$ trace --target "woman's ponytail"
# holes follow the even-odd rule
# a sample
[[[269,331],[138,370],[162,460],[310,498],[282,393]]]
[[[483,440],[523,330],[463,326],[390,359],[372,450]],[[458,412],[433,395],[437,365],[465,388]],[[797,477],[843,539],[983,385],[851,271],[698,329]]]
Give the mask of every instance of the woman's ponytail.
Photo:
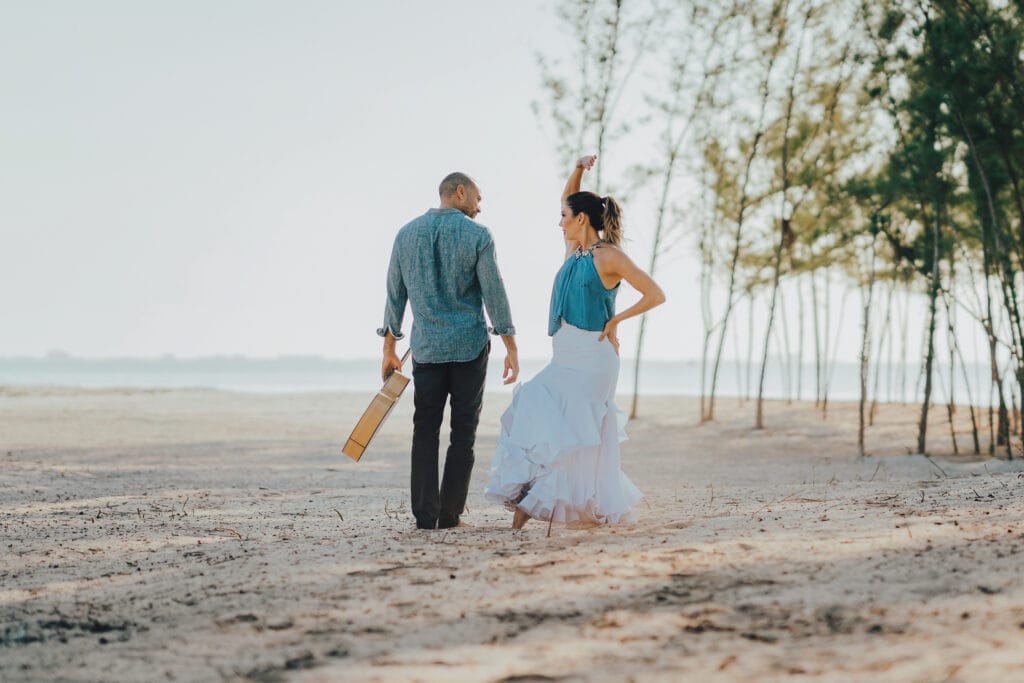
[[[569,208],[574,216],[582,212],[588,216],[591,225],[600,235],[605,242],[614,245],[620,244],[622,240],[622,211],[620,206],[612,196],[601,197],[590,191],[581,191],[569,195],[566,199]]]
[[[601,199],[604,205],[603,226],[603,233],[602,238],[610,244],[617,245],[621,243],[622,239],[622,211],[620,206],[612,196],[607,196]]]

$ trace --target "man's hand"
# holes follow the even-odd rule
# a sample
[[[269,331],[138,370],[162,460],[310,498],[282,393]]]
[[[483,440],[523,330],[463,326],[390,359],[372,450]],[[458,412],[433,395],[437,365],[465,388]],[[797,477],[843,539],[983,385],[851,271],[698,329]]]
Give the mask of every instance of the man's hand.
[[[510,335],[501,335],[501,339],[506,349],[506,355],[504,363],[503,380],[503,384],[507,385],[517,381],[519,370],[518,351],[514,336]]]
[[[393,371],[401,371],[401,361],[394,351],[385,350],[382,365],[382,380],[386,381]]]
[[[401,371],[401,361],[397,355],[396,348],[397,340],[395,336],[394,337],[389,329],[385,334],[383,346],[382,381],[386,381],[393,371],[397,370]]]
[[[504,360],[503,384],[507,385],[515,382],[518,378],[519,370],[518,354],[516,350],[509,350]]]

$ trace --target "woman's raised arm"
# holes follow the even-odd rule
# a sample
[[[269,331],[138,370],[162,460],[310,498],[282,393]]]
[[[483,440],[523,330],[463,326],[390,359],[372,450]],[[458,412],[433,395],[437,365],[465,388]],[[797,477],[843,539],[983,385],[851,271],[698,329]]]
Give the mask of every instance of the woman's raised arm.
[[[584,172],[592,168],[597,159],[597,155],[584,155],[578,159],[575,166],[566,183],[561,200],[563,206],[570,195],[580,191],[582,178]],[[565,257],[567,259],[578,246],[576,241],[567,239],[565,243],[566,248]]]
[[[581,187],[581,182],[584,171],[591,169],[597,159],[597,155],[586,155],[579,158],[565,186],[562,196],[562,203],[566,201],[567,197],[579,191]]]

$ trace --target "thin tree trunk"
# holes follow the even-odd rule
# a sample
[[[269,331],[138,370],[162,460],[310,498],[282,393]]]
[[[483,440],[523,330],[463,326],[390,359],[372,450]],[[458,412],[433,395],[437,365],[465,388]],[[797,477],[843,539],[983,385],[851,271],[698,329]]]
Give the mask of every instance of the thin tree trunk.
[[[835,367],[837,363],[839,343],[842,336],[842,332],[845,316],[847,298],[850,290],[846,289],[844,292],[839,312],[839,316],[834,343],[833,343],[830,356],[826,359],[828,365],[824,380],[824,392],[822,404],[823,419],[827,419],[828,402],[830,387]]]
[[[700,382],[701,389],[700,394],[700,411],[699,418],[702,420],[705,413],[705,407],[706,397],[705,390],[706,384],[707,358],[712,330],[710,328],[705,331],[703,339],[701,359]]]
[[[994,337],[990,339],[990,368],[991,372],[990,381],[990,395],[988,415],[989,429],[989,442],[988,455],[994,455],[997,441],[995,430],[994,419],[995,401],[993,400],[995,391],[999,393],[999,404],[1002,405],[1001,384],[1001,379],[999,375],[996,353],[997,353],[996,344]]]
[[[950,342],[959,359],[962,372],[964,378],[972,427],[972,435],[974,451],[975,454],[980,454],[980,450],[979,431],[967,368],[954,330],[954,324],[950,321]],[[950,310],[950,305],[947,301],[947,310]]]
[[[805,307],[804,296],[801,278],[797,277],[796,282],[798,297],[798,340],[797,363],[797,387],[796,396],[798,401],[802,401],[802,389],[804,346],[805,318]]]
[[[897,305],[898,301],[894,301],[896,283],[894,280],[890,294],[889,318],[886,331],[886,335],[888,339],[887,350],[886,385],[886,392],[887,402],[892,403],[894,395],[893,390],[894,358],[894,347],[892,330],[893,326],[893,320],[891,315],[893,306]]]
[[[997,436],[997,445],[1006,447],[1008,458],[1012,460],[1012,454],[1009,433],[1009,428],[1008,409],[1006,404],[1002,387],[1000,385],[999,392],[998,429]]]
[[[1010,390],[1011,406],[1011,434],[1018,434],[1019,415],[1016,392],[1012,389]]]
[[[719,218],[717,202],[712,202],[710,212],[704,213],[705,221],[702,230],[700,242],[701,264],[700,282],[701,292],[701,312],[704,331],[701,360],[701,378],[699,422],[703,423],[706,414],[708,357],[711,340],[714,330],[711,295],[713,283],[713,270],[715,262],[714,244],[712,234],[712,226],[716,224]],[[721,179],[721,168],[718,168],[716,178]],[[706,182],[704,186],[709,188],[711,184]]]
[[[648,273],[653,277],[656,270],[660,246],[664,232],[666,211],[669,200],[669,190],[673,179],[675,164],[677,158],[675,149],[670,149],[666,163],[657,215],[655,231],[648,268]],[[636,419],[638,413],[639,385],[642,351],[648,316],[644,313],[641,317],[634,366],[634,377],[632,402],[629,419]]]
[[[948,335],[947,336],[947,343],[949,354],[950,371],[947,410],[948,420],[950,429],[953,452],[955,454],[959,454],[958,444],[956,438],[956,431],[954,419],[956,410],[955,399],[955,372],[956,362],[954,345],[951,339],[953,332],[953,326],[950,309],[949,301],[944,297]],[[950,290],[953,286],[953,279],[951,274],[950,281]]]
[[[632,398],[629,419],[634,420],[637,416],[642,351],[647,321],[647,314],[641,316],[637,340],[637,346],[633,366],[633,379]],[[652,253],[652,261],[655,260]],[[652,268],[651,274],[653,275]]]
[[[955,360],[959,362],[965,386],[965,392],[967,396],[967,405],[971,421],[972,429],[973,453],[980,454],[980,444],[977,419],[969,375],[965,361],[960,349],[956,333],[956,307],[955,299],[951,300],[949,294],[944,294],[944,301],[947,314],[947,342],[950,348],[951,362],[951,394],[950,403],[954,405],[955,411],[955,403],[952,397],[954,376],[952,369],[955,353]]]
[[[706,48],[703,64],[703,79],[687,115],[685,115],[681,130],[675,131],[676,117],[680,110],[676,106],[682,97],[680,85],[673,90],[675,100],[669,108],[664,133],[667,150],[665,164],[662,170],[662,183],[648,273],[653,276],[657,265],[657,259],[666,230],[666,217],[670,201],[670,191],[679,158],[691,127],[709,90],[713,89],[717,76],[711,62],[713,51]],[[646,314],[641,318],[634,369],[634,385],[630,419],[635,419],[638,413],[639,382],[644,336],[647,320]],[[725,23],[720,22],[711,30],[711,44],[717,44],[719,31]],[[704,416],[704,374],[706,361],[702,359],[701,413]],[[616,0],[615,30],[616,34],[621,11],[621,0]],[[692,41],[683,62],[687,61],[697,42]],[[710,320],[705,314],[705,330],[709,327]],[[705,357],[707,340],[706,334],[705,345]],[[610,90],[605,93],[606,98]]]
[[[734,362],[734,372],[736,383],[736,394],[739,405],[743,405],[746,391],[744,380],[742,361],[743,356],[741,346],[741,339],[742,335],[739,324],[735,324],[733,328]]]
[[[726,332],[733,308],[736,283],[736,275],[742,243],[742,231],[749,200],[748,191],[753,169],[753,164],[759,150],[759,145],[765,134],[765,119],[770,92],[770,79],[778,54],[781,50],[785,33],[784,28],[777,34],[775,46],[769,53],[764,75],[760,85],[760,109],[756,131],[751,142],[749,151],[746,157],[738,207],[728,288],[726,310],[723,316],[712,373],[711,388],[706,420],[714,419],[715,392]]]
[[[1000,242],[1000,231],[991,190],[985,170],[978,155],[972,136],[959,111],[955,109],[956,116],[966,137],[980,182],[984,190],[991,222],[992,235],[994,239],[995,254],[1001,267],[1002,278],[1000,278],[1012,341],[1011,358],[1016,358],[1017,369],[1016,376],[1018,383],[1024,382],[1024,327],[1017,301],[1016,289],[1014,280],[1016,272],[1008,263],[1009,258]],[[1000,437],[1003,435],[1005,405],[1000,385]],[[1006,440],[1008,459],[1013,459],[1012,449],[1007,427]],[[1024,221],[1024,207],[1020,213]],[[1008,167],[1013,168],[1008,159]],[[1020,229],[1024,232],[1024,222]]]
[[[815,408],[820,405],[822,394],[822,351],[821,336],[819,320],[819,306],[817,292],[817,280],[816,271],[811,271],[811,289],[813,320],[814,346],[815,360]]]
[[[828,389],[828,380],[830,369],[829,361],[830,351],[831,327],[830,323],[831,301],[831,283],[830,270],[827,265],[825,268],[825,290],[824,295],[825,299],[824,318],[824,334],[823,338],[824,354],[822,361],[822,394],[821,399],[822,419],[827,419]]]
[[[605,144],[609,121],[611,92],[616,83],[614,76],[615,67],[618,61],[616,58],[619,51],[618,43],[619,39],[623,0],[613,0],[614,8],[614,14],[611,20],[606,20],[611,33],[608,49],[609,53],[603,62],[604,72],[602,79],[603,87],[599,89],[600,95],[596,109],[598,118],[596,151],[599,158],[604,158]],[[596,169],[595,186],[595,192],[602,195],[602,172],[603,164],[598,164]]]
[[[875,277],[875,263],[877,235],[873,233],[870,255],[870,272],[866,296],[865,294],[862,323],[862,338],[860,364],[860,388],[859,411],[858,446],[860,457],[866,456],[865,443],[865,432],[866,422],[865,407],[867,399],[867,383],[869,363],[871,334],[870,325],[870,317]]]
[[[755,429],[763,429],[763,406],[764,386],[770,338],[773,326],[778,286],[778,265],[776,265],[776,273],[773,279],[773,288],[770,301],[767,325],[762,354],[755,414]],[[776,251],[776,259],[780,258],[781,244]]]
[[[785,365],[783,373],[785,391],[787,404],[792,404],[793,397],[792,390],[792,368],[793,364],[790,340],[788,332],[789,328],[785,305],[784,288],[780,286],[779,293],[780,332],[782,339],[782,356],[785,361]]]
[[[934,356],[934,341],[937,311],[937,299],[939,287],[939,241],[940,231],[939,224],[940,208],[936,205],[933,220],[932,276],[929,296],[930,316],[925,355],[925,385],[920,418],[917,448],[919,454],[927,454],[926,449],[927,421],[932,388],[932,368]]]
[[[903,315],[901,319],[901,358],[900,375],[901,403],[906,404],[907,402],[906,384],[908,364],[908,332],[909,316],[910,294],[909,289],[904,293],[904,298]]]
[[[868,426],[873,426],[879,401],[880,386],[881,360],[882,351],[887,343],[890,350],[892,345],[889,332],[891,327],[891,314],[893,294],[895,287],[894,281],[890,286],[886,303],[886,311],[880,334],[878,349],[878,359],[875,363],[875,375],[873,385],[873,397],[868,414]]]
[[[747,340],[747,350],[744,368],[744,398],[747,402],[752,399],[752,381],[751,374],[753,365],[754,337],[754,324],[755,298],[753,292],[748,292],[748,332],[746,336]]]
[[[730,278],[727,295],[726,310],[720,323],[719,335],[711,374],[711,385],[709,390],[707,411],[701,421],[713,421],[718,377],[727,329],[734,305],[733,297],[741,244],[742,226],[742,219],[737,224],[734,242],[734,248],[732,260],[730,267]]]

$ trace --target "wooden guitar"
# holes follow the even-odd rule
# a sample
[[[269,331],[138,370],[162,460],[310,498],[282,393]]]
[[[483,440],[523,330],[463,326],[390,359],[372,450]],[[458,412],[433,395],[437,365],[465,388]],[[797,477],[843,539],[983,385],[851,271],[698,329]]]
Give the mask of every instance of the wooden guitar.
[[[411,380],[410,376],[395,369],[388,377],[379,391],[371,400],[368,406],[354,428],[342,450],[344,454],[358,462],[381,426]],[[411,349],[406,351],[401,361],[403,368],[410,357]]]

